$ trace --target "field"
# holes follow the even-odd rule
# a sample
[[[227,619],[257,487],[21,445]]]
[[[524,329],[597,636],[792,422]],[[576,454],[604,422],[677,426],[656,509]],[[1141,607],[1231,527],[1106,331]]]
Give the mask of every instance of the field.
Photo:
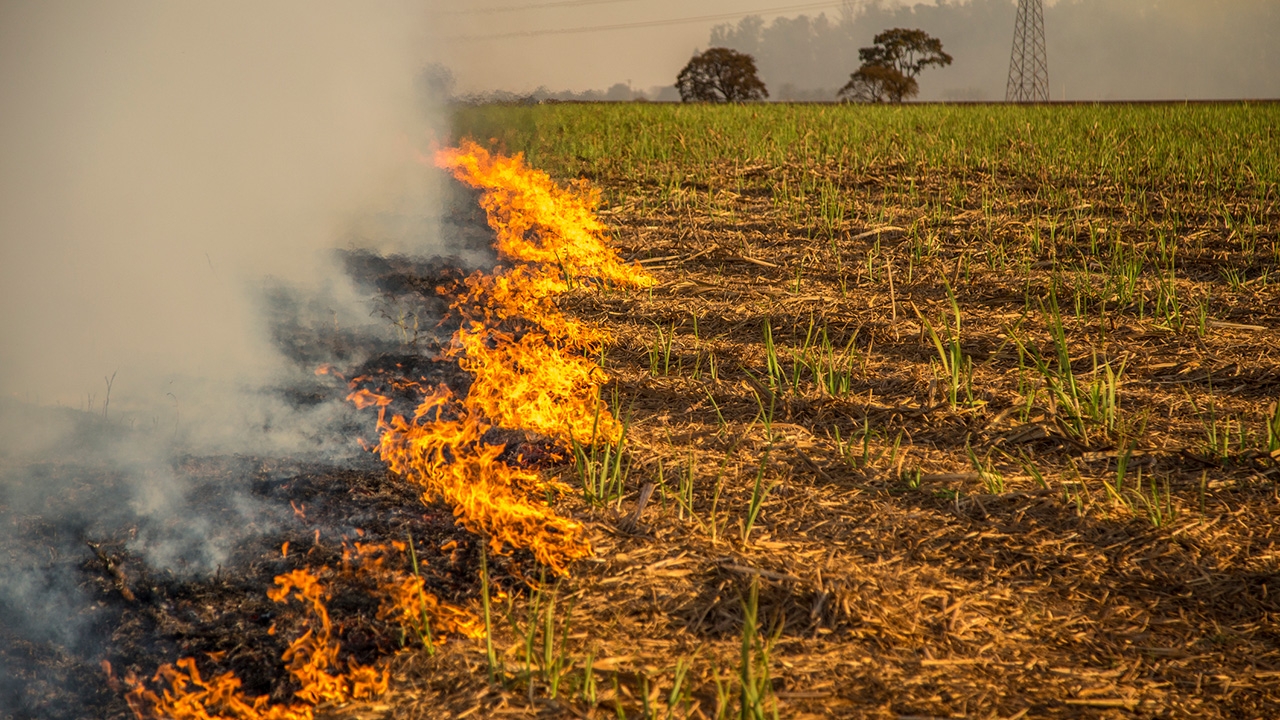
[[[432,657],[405,653],[396,660],[392,694],[381,703],[399,716],[687,717],[1275,717],[1280,714],[1280,581],[1277,577],[1280,465],[1280,107],[1273,105],[1004,107],[667,106],[634,105],[473,106],[456,110],[454,133],[524,157],[562,182],[581,179],[602,192],[600,212],[619,247],[661,281],[650,291],[571,292],[563,307],[613,334],[601,359],[610,379],[603,392],[627,429],[618,445],[582,447],[561,477],[580,491],[557,501],[558,511],[588,522],[595,553],[565,579],[513,590],[490,610],[493,645],[454,643]]]
[[[170,572],[130,545],[145,520],[127,516],[67,533],[62,508],[118,494],[114,475],[50,466],[32,477],[58,480],[47,509],[9,514],[0,552],[79,582],[88,594],[100,649],[74,649],[0,624],[1,703],[18,699],[20,717],[453,718],[517,716],[556,718],[1280,718],[1280,553],[1280,139],[1280,104],[1010,107],[557,105],[461,107],[435,164],[455,175],[442,228],[459,254],[484,259],[472,275],[459,260],[340,252],[346,271],[398,336],[384,342],[329,323],[279,326],[309,384],[284,389],[296,403],[343,407],[340,445],[377,438],[378,458],[182,457],[176,464],[203,519],[236,527],[236,550],[211,576]],[[625,264],[604,248],[581,198],[595,196],[597,216]],[[241,497],[262,505],[262,527],[242,529]],[[468,142],[467,137],[547,172],[562,186]],[[97,433],[109,427],[105,414],[78,420]]]

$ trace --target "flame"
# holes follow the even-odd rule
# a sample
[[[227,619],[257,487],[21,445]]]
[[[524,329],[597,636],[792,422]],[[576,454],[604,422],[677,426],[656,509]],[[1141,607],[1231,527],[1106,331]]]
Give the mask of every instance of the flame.
[[[351,402],[359,409],[376,406],[381,407],[391,404],[392,400],[389,397],[378,395],[366,389],[360,389],[349,394],[346,399]]]
[[[403,628],[419,624],[424,614],[429,619],[436,644],[444,643],[449,633],[473,639],[482,639],[485,634],[482,622],[474,615],[461,608],[442,602],[433,594],[424,590],[425,582],[420,576],[401,574],[395,584],[383,586],[388,596],[379,609],[379,618],[394,618]]]
[[[315,706],[324,702],[337,703],[370,698],[387,692],[388,672],[347,660],[345,672],[337,672],[339,649],[325,603],[328,595],[318,576],[305,568],[275,577],[275,587],[267,592],[269,599],[283,604],[298,599],[309,609],[313,626],[291,643],[281,658],[301,688],[294,695],[302,702],[288,705],[271,705],[267,696],[248,698],[242,693],[240,679],[230,671],[205,680],[193,658],[183,658],[173,665],[162,665],[151,681],[164,687],[158,695],[132,674],[125,681],[131,687],[125,698],[137,718],[162,718],[166,720],[313,720]],[[406,626],[425,618],[431,623],[437,644],[444,642],[447,633],[473,638],[483,636],[483,626],[475,616],[426,592],[421,577],[385,568],[384,558],[391,550],[382,545],[357,545],[356,554],[362,561],[359,567],[352,567],[350,551],[344,550],[343,574],[364,575],[373,580],[383,598],[379,617],[393,617]],[[404,552],[403,544],[395,543],[393,549]],[[221,653],[209,654],[214,661],[221,659]]]
[[[469,531],[488,538],[492,551],[502,553],[508,546],[529,549],[538,561],[564,575],[567,563],[589,555],[589,547],[581,537],[582,524],[557,516],[551,508],[529,502],[523,493],[546,487],[536,472],[513,467],[498,459],[505,446],[486,443],[481,439],[490,426],[476,419],[447,387],[439,386],[424,397],[411,420],[395,415],[389,421],[381,414],[378,422],[382,432],[377,450],[390,469],[424,488],[424,501],[438,497],[454,508],[455,519]],[[449,414],[457,416],[453,421],[442,418]]]
[[[526,167],[520,154],[510,157],[494,156],[472,141],[465,140],[457,147],[437,151],[435,162],[439,167],[449,170],[462,182],[485,191],[480,201],[497,236],[497,249],[501,256],[512,261],[540,266],[545,269],[562,269],[567,277],[594,278],[624,286],[647,287],[655,282],[635,267],[625,265],[605,241],[606,227],[595,217],[594,208],[599,204],[599,193],[579,182],[568,189],[560,188],[546,173]]]
[[[430,390],[407,381],[390,381],[395,390],[421,393],[414,416],[387,415],[393,399],[358,385],[369,378],[353,378],[348,400],[360,408],[377,407],[380,438],[375,448],[391,470],[422,486],[424,499],[439,497],[453,507],[458,524],[487,540],[493,552],[524,548],[556,574],[566,575],[570,563],[591,553],[580,523],[560,516],[529,494],[564,486],[499,460],[506,447],[485,442],[484,435],[494,426],[540,433],[568,449],[574,442],[617,441],[622,429],[599,398],[607,374],[591,359],[610,339],[606,332],[563,314],[555,301],[573,288],[650,287],[655,281],[636,266],[627,266],[605,240],[605,228],[593,214],[600,195],[581,184],[561,189],[548,175],[525,166],[522,156],[498,157],[469,141],[438,152],[434,161],[465,183],[484,191],[480,202],[497,237],[497,251],[504,264],[489,274],[477,273],[439,292],[452,296],[451,308],[464,320],[446,354],[474,377],[468,392],[461,400],[443,385]],[[327,593],[318,576],[303,568],[277,577],[268,597],[277,602],[301,601],[313,617],[311,628],[289,645],[282,658],[300,687],[297,704],[271,706],[266,696],[247,698],[233,672],[204,679],[192,657],[159,668],[151,682],[163,686],[159,694],[130,674],[126,699],[136,716],[182,720],[313,720],[315,704],[371,697],[387,690],[387,672],[348,661],[345,671],[338,670],[339,648],[325,604]],[[344,551],[343,572],[360,572],[373,579],[384,598],[378,615],[408,626],[428,618],[440,643],[450,633],[473,639],[485,633],[476,617],[427,593],[421,576],[385,568],[386,546],[356,546],[362,564],[354,571],[352,553]],[[343,378],[334,368],[325,365],[315,372]]]
[[[293,597],[308,604],[318,624],[293,642],[282,656],[290,672],[302,686],[295,694],[300,699],[313,705],[323,702],[343,702],[371,697],[386,691],[388,681],[387,672],[360,665],[349,659],[346,674],[331,674],[328,669],[338,666],[339,643],[332,639],[332,626],[325,604],[325,592],[317,577],[304,568],[275,578],[276,587],[268,591],[268,598],[283,604]]]
[[[312,720],[314,714],[313,707],[306,705],[269,705],[268,696],[259,696],[249,701],[240,690],[241,682],[232,672],[223,673],[209,680],[202,678],[193,657],[180,659],[175,665],[162,665],[152,681],[168,685],[159,696],[131,675],[125,681],[132,687],[126,696],[127,703],[137,717],[163,718],[167,720]]]
[[[406,544],[396,541],[389,546],[382,544],[357,544],[354,555],[361,557],[360,574],[374,579],[383,598],[378,614],[379,619],[392,618],[403,628],[420,626],[424,618],[429,622],[435,644],[443,644],[449,634],[475,639],[484,637],[484,628],[479,618],[465,610],[441,601],[425,589],[425,583],[416,568],[414,574],[386,568],[384,560],[393,550],[403,554],[407,548]],[[344,549],[343,560],[344,568],[350,566],[353,553]]]
[[[268,591],[268,598],[283,604],[292,599],[302,600],[309,608],[315,620],[314,625],[292,643],[282,656],[290,672],[301,687],[295,694],[302,704],[270,706],[267,695],[249,699],[240,691],[241,681],[230,671],[207,680],[202,677],[193,658],[183,658],[174,665],[163,665],[151,681],[169,686],[158,695],[133,676],[126,679],[131,688],[125,699],[136,716],[182,720],[209,720],[213,718],[234,718],[238,720],[312,720],[314,706],[321,702],[339,702],[373,697],[386,691],[388,683],[387,671],[364,666],[348,660],[346,673],[331,674],[330,669],[337,666],[339,645],[332,637],[332,624],[325,606],[325,591],[317,576],[303,568],[274,578],[276,587]]]
[[[569,449],[573,443],[617,442],[622,428],[601,401],[600,388],[608,376],[591,358],[609,339],[604,331],[563,314],[555,299],[573,287],[648,287],[655,281],[637,267],[624,264],[605,239],[605,229],[592,212],[600,196],[584,186],[561,188],[545,173],[526,167],[521,156],[496,156],[466,140],[459,147],[439,150],[434,161],[466,184],[484,191],[480,202],[496,235],[498,256],[505,264],[488,274],[476,273],[440,293],[452,294],[451,307],[464,319],[446,354],[474,377],[465,397],[458,399],[445,386],[426,391],[412,418],[385,415],[391,400],[366,389],[356,390],[347,398],[359,407],[378,406],[380,438],[376,449],[391,470],[424,487],[424,499],[439,498],[453,507],[458,523],[487,539],[494,553],[523,547],[558,575],[568,574],[568,564],[591,553],[580,523],[561,517],[544,504],[527,498],[527,492],[548,487],[536,473],[507,465],[499,459],[505,446],[485,443],[482,436],[493,426],[539,433]]]
[[[526,167],[520,154],[510,158],[492,155],[471,141],[464,141],[459,147],[438,151],[435,162],[466,184],[484,190],[480,202],[496,235],[499,257],[510,265],[487,274],[475,273],[464,281],[465,290],[455,296],[452,306],[464,319],[464,327],[455,334],[452,353],[475,379],[464,403],[501,427],[534,431],[563,441],[590,443],[600,439],[616,443],[622,429],[599,400],[599,387],[607,381],[606,373],[585,355],[595,355],[609,338],[606,332],[565,315],[554,302],[557,296],[577,287],[650,287],[656,282],[638,267],[625,264],[605,240],[605,229],[592,212],[599,201],[599,193],[580,184],[563,190],[545,173]],[[518,332],[503,333],[497,327],[504,323]]]
[[[590,445],[597,437],[615,442],[622,429],[599,399],[599,386],[606,378],[604,371],[593,361],[552,344],[545,335],[529,333],[516,340],[512,335],[475,324],[456,333],[456,341],[461,349],[460,366],[474,377],[465,404],[504,427],[530,430],[563,441],[571,439]]]

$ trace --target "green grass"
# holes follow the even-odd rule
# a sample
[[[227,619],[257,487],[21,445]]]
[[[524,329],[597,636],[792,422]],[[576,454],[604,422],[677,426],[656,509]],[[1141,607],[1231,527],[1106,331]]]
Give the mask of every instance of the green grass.
[[[1280,107],[1273,105],[1208,105],[1016,107],[919,105],[897,107],[777,105],[556,104],[540,106],[482,106],[458,108],[454,115],[454,132],[524,153],[532,164],[561,177],[603,173],[623,175],[661,187],[664,203],[684,199],[688,190],[714,183],[722,162],[790,169],[779,183],[764,184],[742,177],[730,190],[739,194],[754,187],[767,187],[776,204],[813,223],[814,236],[829,235],[840,220],[854,215],[854,209],[839,188],[804,172],[804,168],[832,165],[854,174],[886,166],[920,172],[1015,174],[1041,180],[1046,197],[1066,198],[1070,189],[1056,184],[1060,178],[1105,178],[1152,213],[1157,205],[1145,189],[1154,180],[1176,179],[1175,186],[1185,193],[1232,191],[1264,197],[1280,179],[1276,129],[1280,124]],[[1239,227],[1242,246],[1257,244],[1258,211],[1221,209],[1224,221]],[[904,200],[919,195],[918,187],[906,173],[894,189]],[[944,204],[960,198],[949,193],[940,199]]]
[[[637,103],[459,107],[454,114],[453,133],[525,154],[530,163],[560,178],[584,177],[603,190],[603,205],[634,213],[655,211],[734,224],[748,208],[767,204],[789,237],[825,249],[788,263],[789,292],[800,297],[811,289],[813,271],[836,268],[842,298],[853,279],[912,285],[943,261],[956,263],[947,274],[967,282],[975,262],[991,271],[1022,275],[1047,262],[1062,276],[1064,309],[1103,325],[1119,315],[1155,320],[1173,332],[1194,331],[1202,335],[1228,299],[1205,289],[1217,283],[1238,297],[1274,283],[1272,270],[1280,258],[1280,239],[1269,222],[1280,194],[1280,104],[1004,106],[677,105]],[[903,227],[908,253],[891,264],[877,240],[864,252],[846,247],[851,228]],[[952,226],[959,214],[985,242],[953,260]],[[669,372],[669,337],[663,327],[652,347],[651,372]],[[1189,232],[1204,227],[1222,228],[1221,235]],[[945,373],[954,387],[961,367]]]

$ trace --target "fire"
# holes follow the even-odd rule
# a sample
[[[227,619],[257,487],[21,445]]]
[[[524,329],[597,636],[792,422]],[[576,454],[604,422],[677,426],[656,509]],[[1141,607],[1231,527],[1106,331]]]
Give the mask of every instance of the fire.
[[[192,657],[180,659],[175,665],[163,665],[156,674],[152,681],[170,686],[159,695],[149,690],[134,676],[125,679],[131,687],[125,699],[138,718],[151,717],[172,720],[211,720],[215,718],[242,720],[313,720],[313,707],[306,705],[269,705],[266,695],[248,700],[240,690],[241,682],[232,672],[226,672],[207,681],[202,677]]]
[[[317,576],[303,568],[275,578],[276,587],[268,592],[269,598],[282,604],[297,598],[310,607],[314,626],[292,643],[282,656],[290,672],[302,688],[295,693],[302,704],[270,706],[266,696],[249,699],[240,691],[241,681],[230,671],[207,680],[202,677],[193,658],[180,659],[175,666],[165,665],[158,670],[151,682],[169,685],[158,695],[133,676],[127,679],[131,688],[126,698],[136,716],[184,720],[207,720],[211,718],[235,718],[239,720],[311,720],[314,705],[328,701],[337,702],[372,697],[385,691],[388,683],[387,673],[349,661],[346,674],[329,672],[338,665],[339,644],[332,637],[333,628],[325,604],[325,591]]]
[[[484,637],[483,625],[478,618],[465,610],[440,601],[436,596],[425,589],[425,582],[417,570],[415,553],[414,573],[410,574],[385,567],[384,559],[394,551],[404,554],[407,546],[401,542],[393,542],[390,546],[378,544],[357,544],[355,554],[363,560],[359,573],[375,579],[383,599],[378,614],[379,618],[393,618],[403,629],[420,628],[424,623],[429,624],[432,644],[442,644],[449,634],[475,639]],[[349,568],[353,555],[350,551],[344,551],[344,568]]]
[[[350,699],[368,698],[386,691],[388,680],[386,670],[381,671],[349,661],[346,674],[332,674],[328,669],[338,667],[339,644],[332,638],[332,625],[325,604],[325,592],[317,577],[304,568],[275,578],[276,587],[268,592],[268,598],[283,604],[293,597],[309,605],[319,627],[313,627],[292,643],[282,656],[290,672],[303,687],[296,693],[298,698],[312,705],[322,702],[344,702]]]
[[[525,166],[521,154],[512,157],[494,156],[473,142],[464,140],[457,148],[442,149],[436,155],[435,162],[439,167],[449,170],[461,181],[485,192],[480,201],[497,236],[499,254],[505,259],[553,271],[561,270],[566,278],[590,278],[623,286],[648,287],[654,280],[634,267],[624,264],[605,240],[606,228],[595,216],[594,209],[599,203],[599,193],[581,184],[562,189],[545,173]]]
[[[527,501],[525,492],[546,486],[535,472],[513,467],[498,459],[505,446],[486,443],[481,439],[490,426],[476,419],[443,385],[430,392],[418,406],[411,421],[399,416],[378,420],[382,432],[377,450],[390,469],[424,488],[424,499],[439,497],[452,506],[458,522],[472,532],[488,538],[492,551],[503,552],[507,546],[529,549],[539,561],[563,575],[569,562],[588,555],[590,549],[581,537],[582,524],[557,516],[551,508]],[[456,419],[443,419],[452,414]]]
[[[465,404],[504,427],[530,430],[563,441],[572,439],[590,445],[597,437],[615,442],[622,429],[599,399],[599,384],[606,379],[603,370],[592,360],[552,344],[545,336],[529,333],[517,340],[510,334],[473,324],[470,328],[459,331],[455,338],[461,353],[460,366],[474,377]]]
[[[523,548],[555,573],[565,576],[571,563],[590,554],[583,526],[529,496],[563,485],[502,461],[504,446],[485,442],[484,435],[495,426],[541,434],[568,450],[573,443],[616,442],[622,430],[599,396],[607,375],[591,358],[610,340],[606,332],[563,314],[555,299],[573,289],[644,288],[655,282],[639,268],[625,264],[605,240],[605,228],[593,214],[599,195],[580,184],[562,189],[546,174],[526,167],[521,156],[498,157],[469,141],[437,152],[435,163],[484,193],[480,201],[497,236],[497,250],[503,265],[488,274],[476,273],[441,293],[452,295],[451,307],[463,321],[446,353],[474,378],[464,398],[445,387],[423,388],[407,381],[392,382],[394,389],[422,394],[412,418],[387,414],[393,399],[358,386],[363,378],[352,379],[349,401],[361,408],[378,407],[379,440],[375,449],[392,470],[423,488],[424,499],[439,498],[453,507],[458,524],[486,539],[494,553]],[[192,657],[159,668],[151,683],[162,686],[159,694],[131,675],[126,699],[136,716],[179,720],[312,720],[316,704],[372,697],[387,690],[387,672],[350,661],[339,670],[339,647],[325,603],[328,595],[320,576],[301,568],[277,577],[268,597],[279,603],[300,601],[312,617],[311,627],[287,648],[282,659],[299,685],[296,704],[271,706],[267,697],[246,698],[239,679],[230,671],[205,680]],[[484,637],[484,628],[474,616],[427,593],[421,575],[387,569],[388,547],[360,546],[344,555],[342,573],[356,573],[373,580],[384,598],[378,615],[410,628],[429,621],[433,644],[449,633],[470,638]],[[343,377],[326,365],[315,372]]]
[[[174,665],[162,665],[151,681],[166,687],[158,695],[133,675],[125,679],[130,688],[125,698],[136,716],[174,720],[312,720],[316,704],[368,699],[386,692],[389,673],[348,660],[344,671],[338,671],[340,646],[333,636],[333,626],[325,604],[329,596],[319,575],[303,568],[275,577],[275,586],[266,593],[274,602],[302,601],[312,619],[310,628],[287,648],[281,659],[301,688],[294,694],[300,702],[288,705],[271,705],[267,696],[248,698],[241,692],[241,680],[229,671],[206,680],[200,673],[194,658],[183,658]],[[390,548],[380,545],[357,545],[355,553],[345,550],[343,566],[338,576],[361,577],[373,581],[383,598],[380,617],[393,617],[404,626],[428,621],[435,631],[435,643],[443,643],[448,633],[470,638],[483,637],[483,626],[471,613],[442,601],[424,589],[422,577],[386,568],[385,559],[394,550],[404,553],[404,544],[396,543]]]
[[[567,574],[569,563],[590,553],[581,524],[561,517],[543,503],[527,498],[527,491],[546,487],[536,473],[507,465],[499,459],[505,447],[484,442],[483,436],[493,426],[539,433],[569,449],[573,443],[617,442],[622,428],[600,399],[600,388],[608,377],[590,357],[608,340],[607,333],[563,314],[554,300],[574,287],[648,287],[655,281],[636,267],[624,264],[605,239],[605,228],[592,213],[599,196],[583,187],[560,188],[545,173],[526,167],[521,157],[494,156],[472,142],[463,142],[458,148],[439,150],[434,161],[465,183],[484,191],[480,202],[496,235],[499,258],[506,264],[489,273],[475,273],[453,288],[441,288],[442,293],[453,295],[451,306],[464,320],[447,353],[474,377],[465,397],[457,398],[445,387],[426,391],[412,418],[385,415],[391,400],[362,388],[348,398],[360,407],[379,406],[380,439],[376,450],[393,471],[422,486],[426,500],[437,496],[453,507],[458,523],[487,539],[493,552],[522,547],[557,574]]]
[[[428,619],[433,636],[433,642],[437,644],[444,642],[449,633],[473,639],[483,638],[485,634],[481,621],[472,614],[460,608],[442,602],[433,594],[426,591],[423,579],[415,575],[401,575],[395,584],[384,586],[388,596],[378,611],[381,618],[393,618],[404,628],[420,625],[424,616]]]
[[[547,174],[525,166],[521,157],[494,156],[472,142],[463,142],[458,148],[438,151],[435,162],[466,184],[485,191],[480,202],[496,235],[499,258],[510,265],[488,274],[476,273],[464,281],[465,290],[456,295],[451,306],[464,317],[464,326],[455,336],[453,353],[476,379],[464,403],[502,427],[534,431],[560,440],[587,443],[600,439],[615,443],[622,429],[599,401],[599,387],[608,380],[602,369],[589,359],[609,339],[606,333],[563,314],[554,299],[574,287],[650,287],[656,281],[637,267],[625,264],[605,240],[605,229],[593,213],[599,194],[583,186],[560,189]],[[498,326],[511,326],[505,333]]]

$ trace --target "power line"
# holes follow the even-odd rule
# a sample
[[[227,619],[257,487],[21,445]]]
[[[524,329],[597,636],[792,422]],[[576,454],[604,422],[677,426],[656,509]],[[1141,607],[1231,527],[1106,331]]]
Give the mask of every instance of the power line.
[[[638,0],[559,0],[554,2],[534,3],[528,3],[512,5],[473,8],[461,8],[442,11],[440,14],[447,15],[465,15],[488,14],[522,11],[584,6],[602,4],[613,4],[625,2],[634,2]]]
[[[586,33],[633,29],[741,18],[753,14],[768,15],[805,10],[813,10],[839,6],[843,4],[837,0],[829,0],[825,2],[813,2],[801,4],[757,9],[756,10],[698,16],[569,28],[557,28],[526,30],[482,35],[456,36],[446,40],[455,42],[535,37],[542,36]]]

